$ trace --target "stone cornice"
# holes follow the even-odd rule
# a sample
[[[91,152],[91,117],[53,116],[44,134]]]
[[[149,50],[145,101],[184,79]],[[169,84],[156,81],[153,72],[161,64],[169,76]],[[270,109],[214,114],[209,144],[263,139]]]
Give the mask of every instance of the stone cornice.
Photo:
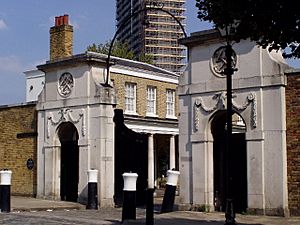
[[[240,89],[238,90],[245,89],[251,89],[255,88],[255,89],[267,87],[284,86],[286,86],[286,78],[284,74],[277,74],[279,75],[275,75],[269,76],[270,75],[262,76],[255,76],[247,78],[241,78],[233,79],[232,84],[232,88],[233,90]],[[186,84],[180,84],[178,87],[178,94],[179,96],[184,95],[201,94],[206,93],[219,92],[225,90],[226,90],[226,80],[224,79],[221,79],[217,80],[213,80],[190,85]]]
[[[206,30],[198,32],[192,33],[190,37],[179,39],[179,43],[188,47],[203,45],[209,43],[216,43],[220,42],[221,38],[220,33],[215,29],[209,29],[211,30]]]
[[[44,72],[46,72],[50,71],[59,67],[68,67],[81,64],[93,64],[100,65],[105,68],[106,62],[105,58],[93,54],[83,53],[85,54],[80,54],[69,57],[68,57],[61,59],[49,61],[46,62],[46,64],[40,65],[37,66],[38,69]]]

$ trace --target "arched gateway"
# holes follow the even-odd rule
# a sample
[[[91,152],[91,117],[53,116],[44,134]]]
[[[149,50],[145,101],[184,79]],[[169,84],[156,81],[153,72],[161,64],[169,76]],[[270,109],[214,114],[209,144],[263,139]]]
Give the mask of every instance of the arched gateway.
[[[211,123],[211,131],[213,138],[213,160],[214,188],[214,207],[216,211],[225,211],[226,207],[226,202],[228,191],[232,191],[234,201],[234,205],[236,212],[245,212],[247,207],[247,166],[246,143],[245,137],[246,127],[241,117],[237,113],[232,115],[233,126],[232,143],[234,143],[230,152],[226,155],[226,137],[227,133],[226,124],[226,112],[223,110],[214,114]],[[227,181],[228,177],[231,181],[229,184]]]
[[[76,127],[70,122],[62,122],[57,129],[57,134],[61,145],[60,150],[60,196],[61,200],[77,202],[78,196],[79,171],[79,151],[78,140],[79,136]]]
[[[224,62],[223,41],[216,30],[209,30],[192,34],[189,38],[182,39],[181,43],[187,45],[189,52],[189,63],[179,82],[178,92],[179,96],[180,117],[179,124],[180,129],[179,136],[180,161],[179,168],[181,172],[180,179],[180,196],[183,204],[189,205],[192,209],[203,208],[209,211],[224,211],[224,204],[228,191],[232,193],[235,211],[240,212],[246,211],[252,213],[279,215],[288,215],[287,182],[285,96],[285,71],[287,66],[279,52],[269,52],[265,49],[259,48],[252,42],[244,40],[232,46],[236,54],[236,66],[239,70],[232,75],[233,107],[237,120],[235,125],[233,121],[233,133],[232,144],[228,155],[224,154],[226,129],[225,113],[227,109],[226,78],[222,73],[223,64]]]

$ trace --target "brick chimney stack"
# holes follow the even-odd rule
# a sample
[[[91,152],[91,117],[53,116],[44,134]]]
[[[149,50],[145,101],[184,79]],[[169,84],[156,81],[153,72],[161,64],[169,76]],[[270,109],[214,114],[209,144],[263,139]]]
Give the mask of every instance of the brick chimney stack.
[[[73,28],[69,23],[69,17],[68,15],[65,15],[61,16],[55,17],[55,26],[51,27],[50,30],[50,61],[72,56],[73,54]]]

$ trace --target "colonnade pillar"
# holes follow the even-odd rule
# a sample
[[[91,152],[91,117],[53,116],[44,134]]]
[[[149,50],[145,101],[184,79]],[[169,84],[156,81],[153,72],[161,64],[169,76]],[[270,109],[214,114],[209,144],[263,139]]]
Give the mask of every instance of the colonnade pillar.
[[[148,139],[148,188],[154,188],[154,141],[153,134],[149,134]]]
[[[175,169],[176,165],[176,160],[175,145],[175,135],[171,135],[170,140],[170,150],[169,155],[170,153],[169,161],[170,168],[169,166],[169,168],[170,170]]]

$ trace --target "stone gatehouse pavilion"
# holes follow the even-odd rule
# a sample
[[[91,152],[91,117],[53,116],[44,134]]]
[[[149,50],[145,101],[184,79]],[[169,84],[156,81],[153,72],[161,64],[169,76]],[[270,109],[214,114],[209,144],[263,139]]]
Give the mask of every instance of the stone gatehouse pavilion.
[[[299,112],[300,100],[299,96],[300,80],[300,71],[288,67],[280,52],[270,52],[255,45],[255,43],[246,40],[233,44],[235,55],[233,60],[238,71],[232,76],[233,94],[233,147],[230,151],[229,160],[229,167],[231,171],[232,184],[230,187],[233,193],[235,211],[272,215],[300,215],[300,144],[299,139],[300,118]],[[182,203],[197,206],[204,206],[208,210],[224,211],[226,199],[226,141],[226,78],[220,72],[224,65],[224,42],[216,30],[209,30],[194,33],[189,37],[181,40],[181,43],[187,46],[189,51],[189,62],[184,75],[180,77],[178,90],[180,115],[179,123],[180,187],[180,197]]]

